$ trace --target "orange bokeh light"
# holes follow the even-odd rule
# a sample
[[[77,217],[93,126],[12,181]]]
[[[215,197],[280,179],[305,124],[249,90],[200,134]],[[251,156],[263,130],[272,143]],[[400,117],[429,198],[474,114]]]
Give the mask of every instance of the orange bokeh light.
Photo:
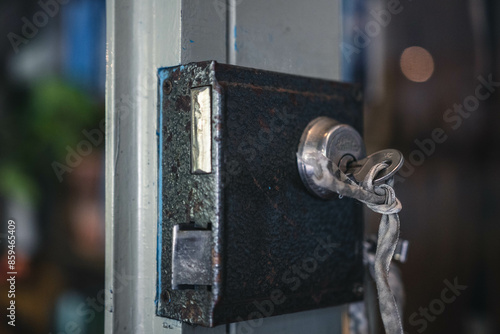
[[[421,47],[416,46],[412,46],[405,49],[402,54],[400,60],[400,66],[403,73],[409,80],[416,82],[424,82],[428,80],[432,75],[434,71],[434,63],[432,55],[425,49]]]

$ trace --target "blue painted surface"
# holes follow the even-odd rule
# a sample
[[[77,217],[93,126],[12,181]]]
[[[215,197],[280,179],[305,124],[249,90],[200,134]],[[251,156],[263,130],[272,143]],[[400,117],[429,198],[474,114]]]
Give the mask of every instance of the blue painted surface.
[[[162,179],[162,165],[161,160],[163,148],[162,142],[163,144],[163,114],[159,108],[158,122],[159,126],[158,127],[157,135],[159,136],[158,141],[158,211],[157,234],[157,280],[155,304],[157,308],[159,300],[161,291],[161,260],[162,238],[162,188],[163,184]],[[158,81],[159,89],[160,101],[159,105],[162,106],[163,96],[162,84],[168,77],[168,73],[160,68],[159,73],[159,83]]]
[[[365,0],[342,0],[342,14],[343,30],[342,42],[354,47],[354,28],[353,24],[362,24],[367,16],[368,12],[367,4]],[[354,53],[350,55],[350,61],[347,60],[342,50],[340,50],[341,64],[341,77],[342,81],[351,82],[363,83],[365,78],[366,66],[365,62],[366,52],[366,48],[361,48],[358,53]]]
[[[192,40],[190,40],[190,43],[194,43],[194,41]]]
[[[63,55],[62,69],[65,77],[73,82],[80,87],[90,91],[98,90],[104,92],[105,74],[105,23],[104,19],[105,13],[105,0],[82,0],[80,1],[72,2],[65,5],[62,11],[61,29],[63,33],[62,45]]]
[[[238,49],[236,39],[237,41],[237,26],[234,26],[234,40],[235,38],[234,47],[235,51],[239,52],[237,51],[240,51]]]

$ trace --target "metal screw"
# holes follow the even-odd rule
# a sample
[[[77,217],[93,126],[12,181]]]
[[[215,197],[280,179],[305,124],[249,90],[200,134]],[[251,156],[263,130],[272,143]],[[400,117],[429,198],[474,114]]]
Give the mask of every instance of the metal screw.
[[[171,93],[172,89],[172,82],[169,80],[167,80],[163,82],[163,93],[167,95]]]
[[[170,294],[168,290],[164,290],[161,294],[161,298],[163,302],[168,304],[169,303],[171,302],[171,298]]]

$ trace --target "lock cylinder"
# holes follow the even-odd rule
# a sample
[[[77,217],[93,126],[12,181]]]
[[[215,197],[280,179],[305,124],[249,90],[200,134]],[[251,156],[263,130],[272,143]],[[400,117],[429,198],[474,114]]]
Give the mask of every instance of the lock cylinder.
[[[311,121],[305,129],[300,140],[297,156],[297,162],[300,176],[304,184],[311,192],[319,197],[327,199],[336,196],[337,194],[317,184],[314,178],[315,171],[313,165],[305,163],[318,154],[322,154],[342,169],[344,170],[350,162],[363,159],[366,155],[365,145],[361,136],[352,126],[346,124],[342,124],[332,118],[321,116]]]

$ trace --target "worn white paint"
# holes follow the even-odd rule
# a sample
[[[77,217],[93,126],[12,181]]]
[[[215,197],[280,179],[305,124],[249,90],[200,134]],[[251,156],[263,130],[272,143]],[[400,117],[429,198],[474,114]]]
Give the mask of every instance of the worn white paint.
[[[232,62],[238,65],[312,77],[334,80],[340,80],[340,66],[339,47],[341,40],[341,8],[339,0],[313,0],[309,1],[297,0],[233,0],[237,5],[233,7],[229,34],[234,40],[229,46]]]

